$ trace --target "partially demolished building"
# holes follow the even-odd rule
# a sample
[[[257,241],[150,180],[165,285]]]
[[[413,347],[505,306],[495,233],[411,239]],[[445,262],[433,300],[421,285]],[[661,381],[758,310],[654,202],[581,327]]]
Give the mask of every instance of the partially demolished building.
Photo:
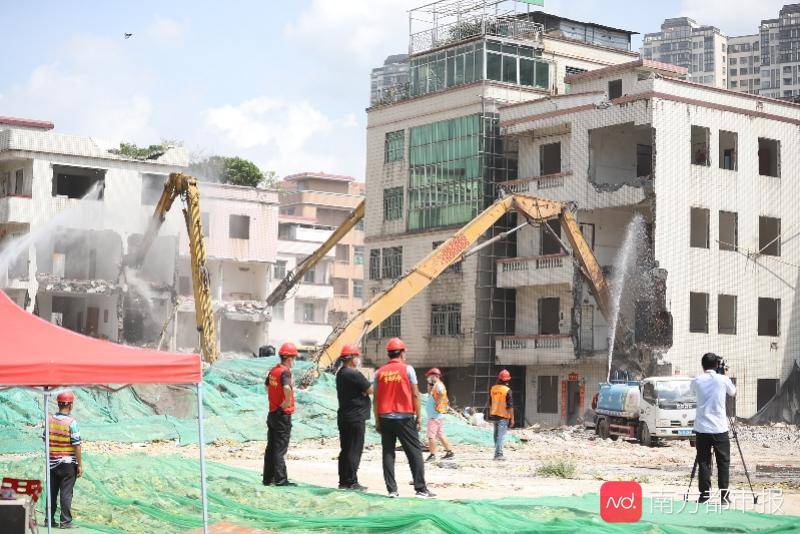
[[[518,142],[520,179],[508,184],[515,191],[575,203],[579,222],[600,263],[607,266],[611,282],[622,288],[620,307],[625,339],[614,344],[615,366],[639,373],[698,374],[701,354],[714,351],[724,357],[739,391],[733,409],[738,416],[750,416],[769,402],[791,370],[799,350],[797,285],[800,277],[799,215],[793,204],[800,161],[800,105],[687,82],[685,68],[639,59],[630,63],[570,76],[571,94],[503,107],[500,111],[502,133]],[[571,423],[582,417],[599,382],[606,379],[609,329],[571,262],[545,228],[521,230],[515,257],[497,261],[498,285],[516,290],[515,334],[496,338],[498,363],[527,366],[526,419],[551,424]],[[638,224],[640,237],[633,268],[621,265],[631,233]],[[659,331],[652,310],[663,310],[673,318]],[[638,286],[655,272],[649,288],[641,292]]]
[[[55,133],[51,122],[0,117],[0,286],[21,306],[50,321],[85,335],[138,345],[159,345],[176,349],[195,349],[198,344],[191,293],[184,219],[177,204],[169,214],[140,270],[123,269],[123,259],[138,245],[169,173],[185,170],[189,160],[183,147],[170,147],[152,159],[137,159],[119,155],[99,145],[92,137]],[[267,316],[264,303],[270,263],[274,263],[277,228],[277,192],[214,184],[201,184],[203,224],[208,241],[209,267],[222,350],[256,350],[266,340]]]

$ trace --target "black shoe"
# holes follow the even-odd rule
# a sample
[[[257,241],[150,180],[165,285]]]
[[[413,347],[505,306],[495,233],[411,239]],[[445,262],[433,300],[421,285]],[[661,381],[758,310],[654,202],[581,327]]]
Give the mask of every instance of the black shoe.
[[[388,497],[391,498],[399,498],[399,493],[396,491],[392,492],[388,492]]]
[[[345,489],[347,489],[353,491],[358,491],[362,492],[367,491],[368,488],[358,483],[354,483],[354,484]]]
[[[297,485],[296,483],[285,481],[286,482],[277,483],[273,484],[277,487],[296,487]]]
[[[270,481],[262,481],[262,484],[265,486],[270,486],[274,485],[274,482]]]
[[[436,457],[434,453],[431,453],[425,460],[425,462],[431,462],[436,460]]]
[[[443,457],[444,460],[446,460],[454,458],[455,455],[454,455],[453,451],[449,450],[447,450],[445,455]]]
[[[434,498],[437,496],[434,494],[426,489],[427,490],[417,491],[415,495],[418,498],[422,498],[427,499]]]
[[[58,528],[63,529],[73,529],[78,527],[71,522],[63,522],[65,523],[61,523]]]

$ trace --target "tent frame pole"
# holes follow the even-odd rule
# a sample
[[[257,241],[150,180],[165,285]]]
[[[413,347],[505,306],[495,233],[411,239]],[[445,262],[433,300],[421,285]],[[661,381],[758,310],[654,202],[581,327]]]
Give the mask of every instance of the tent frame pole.
[[[195,385],[197,401],[198,425],[198,434],[200,461],[201,491],[203,530],[204,534],[209,534],[208,515],[207,490],[206,483],[205,443],[204,428],[203,392],[202,382]]]
[[[56,503],[51,503],[51,480],[49,463],[50,459],[49,428],[49,402],[50,394],[49,390],[45,386],[43,395],[44,401],[44,431],[45,453],[45,494],[46,508],[45,506],[47,531],[50,534],[52,526],[52,516],[51,507]]]

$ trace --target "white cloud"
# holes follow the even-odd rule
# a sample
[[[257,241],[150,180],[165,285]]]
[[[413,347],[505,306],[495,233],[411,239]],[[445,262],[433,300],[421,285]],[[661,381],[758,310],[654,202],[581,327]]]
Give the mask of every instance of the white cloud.
[[[359,150],[353,150],[345,140],[354,138],[351,129],[358,127],[358,122],[351,113],[340,118],[331,118],[306,101],[291,102],[265,96],[261,96],[233,105],[228,105],[207,109],[203,114],[205,128],[211,137],[209,141],[215,145],[225,145],[226,150],[222,153],[243,154],[256,160],[263,168],[276,171],[280,176],[301,170],[323,170],[327,172],[338,172],[355,173],[363,166],[357,159]]]
[[[420,0],[382,0],[379,5],[375,0],[349,0],[345,1],[313,0],[308,8],[302,12],[296,21],[285,26],[284,33],[289,38],[306,43],[316,51],[329,55],[339,55],[344,62],[356,61],[373,63],[383,60],[387,54],[401,52],[406,49],[408,38],[408,10],[421,5]]]
[[[156,16],[154,22],[146,29],[145,34],[146,37],[153,39],[161,44],[177,45],[182,43],[185,33],[185,27],[183,23],[170,18]]]
[[[96,136],[114,141],[129,140],[141,142],[151,141],[157,136],[151,125],[153,107],[147,92],[149,81],[148,70],[142,65],[137,65],[117,41],[86,35],[72,37],[65,44],[54,61],[34,68],[27,79],[9,87],[3,100],[5,113],[54,121],[59,131]]]
[[[783,0],[763,0],[759,1],[747,0],[681,0],[680,16],[688,16],[693,18],[701,24],[716,26],[730,36],[754,34],[758,33],[759,22],[763,19],[777,18],[779,10],[787,2]]]

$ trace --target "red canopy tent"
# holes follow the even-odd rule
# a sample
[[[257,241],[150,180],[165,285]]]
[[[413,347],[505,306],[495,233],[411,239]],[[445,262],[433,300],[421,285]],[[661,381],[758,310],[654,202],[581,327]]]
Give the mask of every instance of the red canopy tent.
[[[202,363],[199,355],[170,353],[124,346],[84,336],[52,324],[21,309],[4,293],[0,290],[0,388],[27,387],[43,391],[45,399],[45,428],[47,427],[49,398],[56,388],[63,386],[105,386],[109,384],[177,384],[194,385],[197,391],[199,440],[201,460],[201,483],[204,527],[207,528],[207,510],[205,482],[202,389],[199,385],[202,380]],[[49,469],[46,468],[46,496],[49,495]],[[48,531],[50,527],[50,503],[47,497]],[[46,453],[49,458],[49,442],[45,439]]]

